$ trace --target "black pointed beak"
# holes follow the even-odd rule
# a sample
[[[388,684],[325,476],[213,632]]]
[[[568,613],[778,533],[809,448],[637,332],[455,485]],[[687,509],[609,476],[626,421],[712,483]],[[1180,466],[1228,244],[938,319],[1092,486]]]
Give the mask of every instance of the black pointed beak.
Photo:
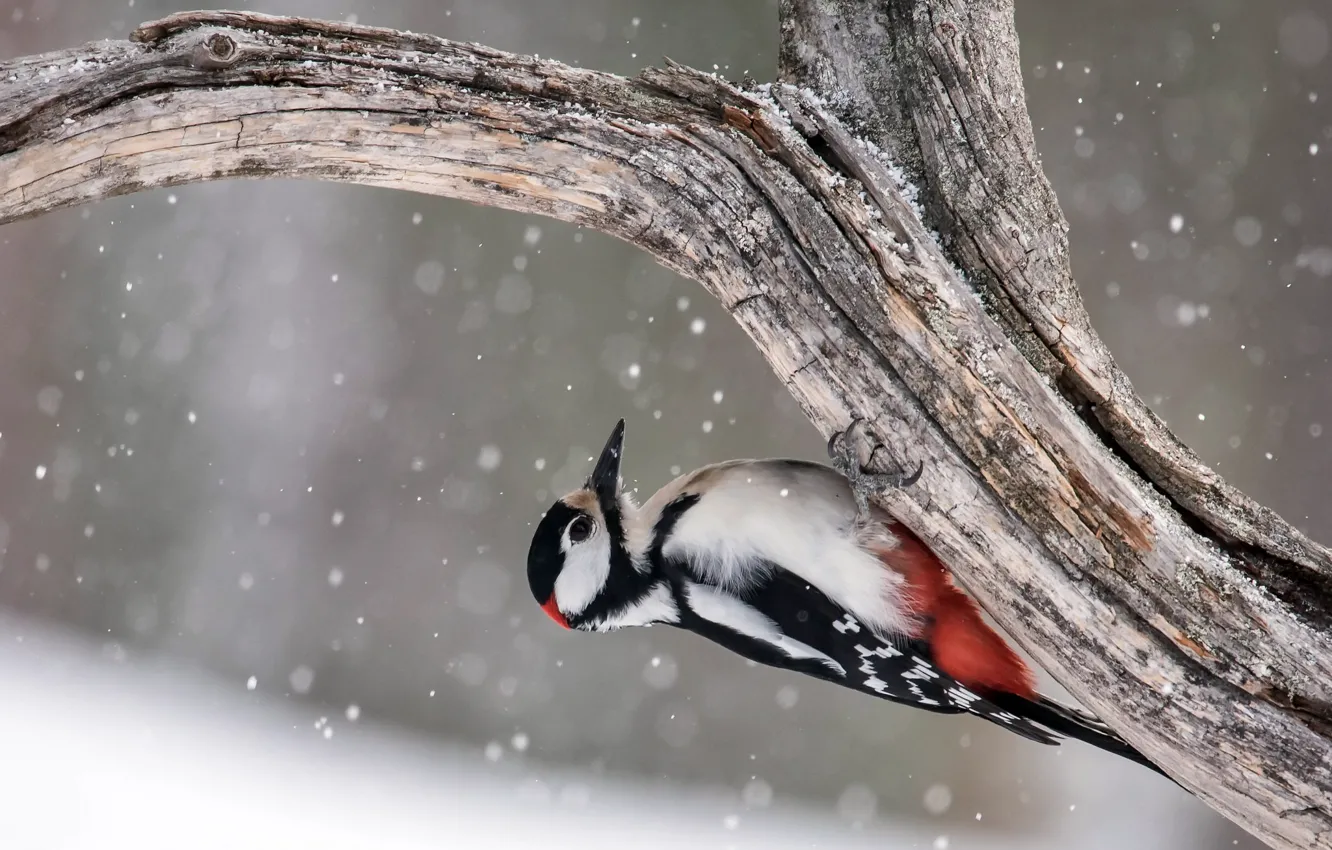
[[[624,436],[625,420],[619,419],[604,447],[588,480],[586,486],[595,492],[600,503],[605,506],[614,504],[619,490],[620,468]]]

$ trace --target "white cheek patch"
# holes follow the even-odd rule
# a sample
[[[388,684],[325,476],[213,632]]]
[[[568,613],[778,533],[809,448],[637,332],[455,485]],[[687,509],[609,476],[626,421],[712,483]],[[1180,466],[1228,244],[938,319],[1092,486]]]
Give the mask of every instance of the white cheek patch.
[[[793,659],[811,659],[820,661],[837,674],[845,676],[845,669],[829,656],[784,634],[774,621],[752,606],[729,594],[706,585],[690,584],[687,588],[689,607],[700,617],[744,635],[771,645]]]
[[[577,615],[588,607],[604,587],[608,580],[610,568],[610,537],[599,527],[593,537],[575,545],[569,541],[566,530],[561,542],[561,549],[565,556],[564,565],[555,583],[554,594],[558,609],[567,616]]]

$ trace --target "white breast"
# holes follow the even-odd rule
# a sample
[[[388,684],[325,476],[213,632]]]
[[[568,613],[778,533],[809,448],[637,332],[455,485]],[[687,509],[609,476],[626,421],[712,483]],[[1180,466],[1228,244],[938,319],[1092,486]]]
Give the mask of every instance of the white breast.
[[[757,577],[763,559],[800,576],[880,634],[908,632],[913,624],[903,600],[904,579],[884,565],[867,547],[868,542],[890,549],[897,541],[882,525],[869,532],[857,524],[855,503],[846,479],[827,467],[776,460],[734,461],[705,468],[669,484],[643,507],[654,515],[679,493],[700,493],[700,501],[681,517],[663,551],[665,555],[687,558],[704,579],[722,588],[739,589]]]

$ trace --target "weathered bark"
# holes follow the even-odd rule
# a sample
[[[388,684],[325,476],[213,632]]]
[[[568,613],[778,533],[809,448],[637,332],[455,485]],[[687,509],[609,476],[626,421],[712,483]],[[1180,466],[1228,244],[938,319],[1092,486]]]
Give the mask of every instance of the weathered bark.
[[[1332,847],[1332,554],[1219,480],[1145,408],[1090,326],[1070,274],[1064,220],[1037,163],[1020,80],[1010,0],[786,0],[783,6],[783,75],[797,84],[746,90],[676,64],[629,79],[426,36],[345,24],[222,12],[186,13],[141,27],[130,42],[104,42],[0,65],[0,222],[141,189],[236,177],[316,178],[406,189],[556,217],[620,236],[712,291],[745,328],[825,436],[864,415],[884,438],[887,464],[927,463],[918,485],[880,499],[936,548],[992,615],[1069,690],[1190,790],[1277,848]]]

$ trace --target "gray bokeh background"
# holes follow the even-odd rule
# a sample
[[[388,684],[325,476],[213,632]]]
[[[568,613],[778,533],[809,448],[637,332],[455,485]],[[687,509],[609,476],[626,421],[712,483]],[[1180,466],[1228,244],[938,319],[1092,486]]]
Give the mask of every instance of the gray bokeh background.
[[[627,476],[649,491],[684,469],[732,456],[822,456],[821,440],[744,335],[698,286],[666,272],[626,244],[566,225],[423,196],[322,184],[230,182],[135,195],[0,228],[0,608],[62,625],[105,642],[107,659],[150,654],[180,660],[239,690],[325,714],[357,704],[360,717],[512,759],[717,788],[751,810],[795,802],[829,807],[851,823],[926,820],[942,834],[964,823],[995,835],[1081,848],[1260,846],[1165,781],[1081,747],[1038,748],[974,720],[928,716],[742,662],[695,638],[658,629],[601,637],[560,633],[533,606],[522,572],[530,530],[550,500],[579,481],[616,416],[628,418]],[[1042,156],[1069,219],[1077,278],[1097,326],[1141,393],[1187,443],[1232,481],[1324,542],[1332,539],[1331,440],[1332,221],[1332,9],[1315,0],[1192,0],[1169,7],[1152,0],[1024,0],[1018,11],[1029,102]],[[775,72],[775,0],[383,0],[376,2],[233,3],[237,6],[419,30],[628,74],[665,56],[699,67],[770,80]],[[126,35],[138,22],[198,3],[0,0],[0,59]]]

